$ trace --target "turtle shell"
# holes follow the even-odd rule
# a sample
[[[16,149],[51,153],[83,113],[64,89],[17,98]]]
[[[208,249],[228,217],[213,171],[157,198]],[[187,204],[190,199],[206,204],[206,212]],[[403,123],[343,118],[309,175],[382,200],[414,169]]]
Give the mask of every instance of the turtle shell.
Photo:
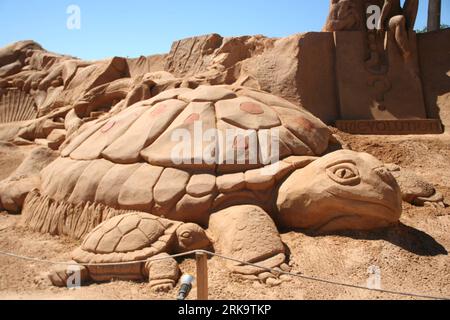
[[[166,252],[170,249],[171,241],[175,231],[180,224],[176,222],[171,221],[144,213],[137,212],[127,214],[118,216],[108,220],[97,227],[86,237],[79,249],[74,252],[73,259],[79,263],[110,263],[143,260],[147,259],[162,252]]]
[[[331,133],[327,126],[306,110],[278,97],[263,92],[241,87],[219,86],[201,86],[194,90],[185,88],[167,90],[149,100],[140,102],[115,115],[89,123],[81,128],[62,149],[62,156],[77,160],[88,160],[105,159],[117,164],[132,164],[140,162],[146,162],[153,166],[168,167],[189,170],[208,170],[220,173],[242,172],[246,170],[263,167],[276,157],[282,159],[292,156],[318,156],[323,154],[327,149]],[[174,153],[180,146],[184,133],[194,140],[188,141],[187,156],[184,150]],[[236,159],[245,160],[238,163],[227,161],[230,154]],[[271,148],[275,141],[280,148]],[[256,146],[256,152],[250,152],[251,148]]]
[[[67,142],[61,149],[61,156],[41,172],[40,193],[58,203],[58,210],[67,212],[67,204],[77,210],[86,205],[88,209],[80,213],[81,219],[74,215],[69,215],[57,225],[67,225],[78,234],[91,226],[90,221],[97,221],[99,217],[109,216],[108,208],[124,210],[140,211],[177,221],[192,222],[206,226],[211,212],[233,204],[257,203],[263,206],[272,206],[269,192],[291,172],[310,163],[327,150],[331,134],[329,128],[306,110],[283,99],[263,92],[241,87],[219,86],[201,86],[196,89],[179,88],[165,91],[149,100],[142,101],[116,114],[85,124]],[[103,228],[87,242],[77,256],[80,260],[89,262],[94,259],[105,261],[129,260],[133,253],[125,251],[131,250],[141,256],[146,249],[141,249],[155,240],[137,240],[136,245],[120,252],[111,247],[121,248],[122,234],[116,230],[105,236],[105,250],[101,238],[104,232]],[[191,149],[181,162],[176,161],[176,151],[181,146],[191,145]],[[49,225],[54,225],[53,211],[45,210]],[[209,151],[214,161],[205,161]],[[224,155],[236,156],[230,163]],[[194,140],[178,140],[180,135]],[[200,135],[200,143],[196,140]]]

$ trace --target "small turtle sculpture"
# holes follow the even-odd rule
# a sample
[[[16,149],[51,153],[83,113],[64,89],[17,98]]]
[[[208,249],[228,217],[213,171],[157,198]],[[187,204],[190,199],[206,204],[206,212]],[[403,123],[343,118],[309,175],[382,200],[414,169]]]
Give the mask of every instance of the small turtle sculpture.
[[[307,111],[273,95],[245,88],[221,86],[201,86],[194,90],[184,88],[168,90],[149,100],[140,102],[115,115],[86,124],[61,147],[61,157],[41,171],[40,187],[28,194],[24,204],[22,223],[37,231],[82,238],[101,223],[131,210],[143,212],[175,221],[194,223],[209,229],[214,248],[219,252],[270,268],[286,268],[286,253],[277,228],[312,230],[318,232],[331,232],[343,230],[366,230],[385,227],[398,223],[401,213],[401,193],[398,184],[382,163],[369,154],[344,150],[328,153],[333,135],[327,126]],[[232,269],[247,276],[255,276],[264,281],[269,275],[263,270],[234,265]]]
[[[150,215],[145,213],[134,212],[110,219],[97,227],[87,236],[80,247],[73,252],[72,258],[80,267],[81,282],[85,283],[90,280],[100,282],[109,281],[115,279],[119,280],[136,281],[148,278],[150,286],[157,291],[166,291],[172,289],[178,280],[180,272],[177,262],[169,254],[181,253],[201,249],[206,249],[210,246],[210,242],[204,230],[196,224],[176,222]],[[70,274],[65,267],[53,270],[49,275],[50,279],[55,286],[66,286]]]

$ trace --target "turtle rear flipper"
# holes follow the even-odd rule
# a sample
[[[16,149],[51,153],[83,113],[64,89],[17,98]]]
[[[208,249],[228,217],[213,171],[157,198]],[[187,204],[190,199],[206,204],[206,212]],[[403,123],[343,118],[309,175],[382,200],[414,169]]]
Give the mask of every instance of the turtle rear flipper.
[[[386,167],[396,179],[401,189],[403,200],[415,206],[423,206],[427,205],[435,207],[440,207],[445,208],[446,204],[444,200],[444,196],[436,190],[435,186],[425,180],[412,170],[408,169],[402,168],[394,164],[387,164]]]
[[[90,280],[89,272],[87,268],[74,262],[73,261],[74,265],[57,265],[49,272],[48,277],[52,284],[57,287],[71,288],[87,284]]]
[[[428,197],[418,197],[415,199],[413,204],[417,206],[431,206],[437,208],[445,208],[449,205],[445,202],[444,197],[441,193],[436,191],[432,196]]]

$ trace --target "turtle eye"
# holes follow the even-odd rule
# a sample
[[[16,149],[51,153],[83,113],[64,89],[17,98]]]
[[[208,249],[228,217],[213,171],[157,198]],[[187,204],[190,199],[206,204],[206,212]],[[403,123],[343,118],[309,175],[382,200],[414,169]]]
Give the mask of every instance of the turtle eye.
[[[181,236],[183,239],[187,239],[191,238],[191,232],[187,231],[184,231],[181,235]]]
[[[341,168],[337,170],[336,169],[335,175],[339,177],[341,179],[349,179],[355,177],[355,174],[350,170],[345,168]]]
[[[334,181],[342,185],[349,185],[353,186],[358,185],[361,181],[360,175],[358,169],[354,164],[350,163],[342,163],[330,167],[327,169],[327,173],[330,178]]]

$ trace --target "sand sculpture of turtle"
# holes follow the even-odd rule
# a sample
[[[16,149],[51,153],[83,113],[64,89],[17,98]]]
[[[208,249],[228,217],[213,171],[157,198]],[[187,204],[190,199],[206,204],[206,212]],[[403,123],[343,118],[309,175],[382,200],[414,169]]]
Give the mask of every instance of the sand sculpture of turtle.
[[[73,260],[80,265],[80,273],[82,284],[91,280],[101,282],[113,279],[130,280],[142,280],[148,278],[150,286],[157,291],[167,291],[174,287],[178,279],[180,273],[177,261],[169,257],[169,253],[180,253],[200,249],[206,249],[210,246],[210,242],[204,230],[197,224],[177,222],[153,216],[146,213],[134,212],[110,219],[97,227],[87,236],[80,247],[73,252]],[[55,286],[66,286],[69,274],[66,267],[53,270],[50,274],[50,279]]]
[[[285,267],[286,253],[277,228],[295,228],[326,232],[342,230],[364,230],[389,226],[398,222],[401,214],[401,193],[397,182],[381,162],[368,154],[342,150],[327,154],[332,133],[325,124],[305,110],[278,97],[255,90],[223,86],[201,86],[194,90],[182,88],[165,91],[152,99],[140,102],[113,116],[84,125],[61,149],[61,156],[42,171],[40,187],[28,194],[24,204],[22,222],[37,231],[82,238],[101,223],[131,210],[143,212],[167,219],[198,224],[210,230],[210,236],[215,249],[228,255],[273,268]],[[266,279],[268,275],[261,271],[234,264],[233,270],[246,275]]]

